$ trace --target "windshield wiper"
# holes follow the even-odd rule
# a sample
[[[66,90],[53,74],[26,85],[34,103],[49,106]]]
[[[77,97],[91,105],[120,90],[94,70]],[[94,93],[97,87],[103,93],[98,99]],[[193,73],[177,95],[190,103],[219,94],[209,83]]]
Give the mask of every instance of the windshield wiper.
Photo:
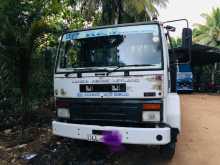
[[[108,76],[109,74],[116,71],[122,67],[135,67],[140,66],[138,67],[143,66],[155,66],[155,64],[147,64],[143,65],[132,65],[122,66],[120,65],[115,68],[115,69],[108,71],[106,75]]]
[[[122,66],[120,65],[115,68],[115,69],[108,71],[106,75],[108,76],[109,74],[115,71],[116,71],[122,67],[130,67],[143,66],[155,66],[155,64],[146,64],[144,65],[130,65]]]
[[[74,71],[67,72],[65,73],[65,77],[68,77],[70,74],[75,73],[79,74],[83,72],[87,72],[97,70],[99,69],[92,68],[88,69],[83,69],[85,68],[79,69],[80,68],[76,69],[72,70]],[[110,70],[104,69],[100,69],[104,71],[108,71]]]
[[[125,67],[139,67],[152,66],[156,66],[156,64],[144,64],[142,65],[128,65]]]

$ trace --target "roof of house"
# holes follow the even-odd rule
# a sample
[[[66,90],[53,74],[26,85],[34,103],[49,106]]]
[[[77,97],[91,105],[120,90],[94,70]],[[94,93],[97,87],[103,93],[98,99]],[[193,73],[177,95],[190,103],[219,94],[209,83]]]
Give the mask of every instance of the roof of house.
[[[198,65],[203,65],[214,64],[216,62],[220,62],[220,49],[203,45],[197,44],[193,44],[191,51],[191,63],[193,66]],[[183,59],[183,57],[188,58],[188,55],[185,53],[183,52],[187,51],[182,48],[175,48],[174,50],[177,55],[177,56],[180,61],[178,62],[181,62],[181,59]]]

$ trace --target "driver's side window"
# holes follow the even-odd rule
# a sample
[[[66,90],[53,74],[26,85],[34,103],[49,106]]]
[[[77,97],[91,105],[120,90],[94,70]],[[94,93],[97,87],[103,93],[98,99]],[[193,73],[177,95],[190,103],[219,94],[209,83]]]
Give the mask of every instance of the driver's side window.
[[[78,60],[80,48],[80,44],[75,41],[69,41],[65,43],[64,42],[63,48],[60,49],[60,68],[68,68],[77,67],[79,65]]]

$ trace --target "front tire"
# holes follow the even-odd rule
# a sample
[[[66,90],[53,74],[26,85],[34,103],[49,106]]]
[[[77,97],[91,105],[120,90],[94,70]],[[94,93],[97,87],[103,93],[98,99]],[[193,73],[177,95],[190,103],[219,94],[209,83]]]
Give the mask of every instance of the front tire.
[[[174,142],[172,142],[165,145],[161,146],[160,147],[160,153],[163,159],[167,160],[171,160],[173,157],[175,153],[176,143]]]

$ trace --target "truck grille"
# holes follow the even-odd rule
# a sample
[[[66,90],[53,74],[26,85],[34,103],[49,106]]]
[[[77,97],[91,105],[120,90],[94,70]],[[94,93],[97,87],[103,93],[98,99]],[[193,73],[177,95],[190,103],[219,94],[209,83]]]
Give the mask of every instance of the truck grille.
[[[115,121],[113,120],[122,121],[139,121],[141,113],[140,112],[140,108],[138,105],[134,105],[130,104],[131,105],[110,104],[99,104],[95,103],[97,104],[84,104],[86,105],[80,104],[75,104],[75,106],[71,108],[71,119],[80,120],[108,120]]]
[[[85,124],[89,121],[102,121],[107,122],[105,121],[116,122],[114,121],[123,122],[141,122],[142,120],[142,107],[143,103],[156,102],[160,102],[160,100],[146,100],[136,99],[138,100],[132,99],[92,99],[85,98],[81,99],[61,99],[68,103],[68,106],[70,109],[71,122],[76,122],[80,121],[80,123],[85,123]]]

